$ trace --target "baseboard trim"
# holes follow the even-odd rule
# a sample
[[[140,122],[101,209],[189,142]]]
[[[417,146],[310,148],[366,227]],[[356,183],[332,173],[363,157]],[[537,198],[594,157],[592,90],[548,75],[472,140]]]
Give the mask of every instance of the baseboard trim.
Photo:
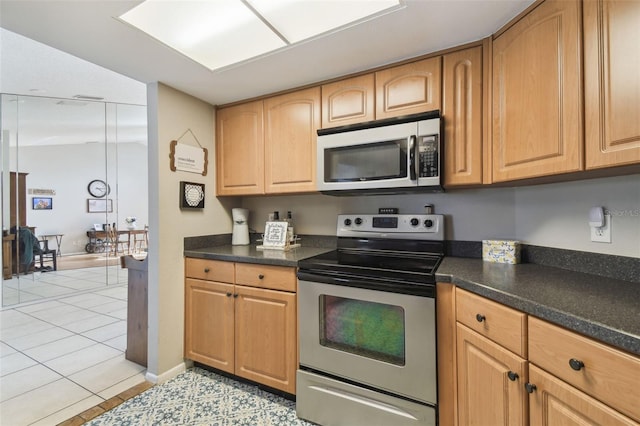
[[[147,371],[145,375],[145,379],[150,382],[155,384],[159,384],[167,381],[175,377],[186,370],[187,366],[185,362],[182,362],[174,367],[158,375]]]

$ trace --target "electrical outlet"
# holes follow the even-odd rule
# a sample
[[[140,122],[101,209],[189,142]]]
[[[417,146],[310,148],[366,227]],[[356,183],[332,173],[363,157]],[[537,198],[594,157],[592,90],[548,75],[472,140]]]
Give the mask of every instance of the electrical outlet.
[[[590,227],[591,235],[591,242],[598,242],[611,243],[611,215],[605,213],[604,218],[604,226],[599,228],[594,227]]]

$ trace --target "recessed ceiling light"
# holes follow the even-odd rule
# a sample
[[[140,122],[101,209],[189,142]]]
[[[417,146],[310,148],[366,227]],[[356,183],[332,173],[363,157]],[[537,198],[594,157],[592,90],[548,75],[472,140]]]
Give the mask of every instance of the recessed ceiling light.
[[[184,1],[147,0],[120,16],[121,20],[145,32],[154,38],[210,69],[215,70],[235,64],[314,38],[354,25],[403,7],[401,0],[352,0],[348,1],[326,0],[218,0]]]

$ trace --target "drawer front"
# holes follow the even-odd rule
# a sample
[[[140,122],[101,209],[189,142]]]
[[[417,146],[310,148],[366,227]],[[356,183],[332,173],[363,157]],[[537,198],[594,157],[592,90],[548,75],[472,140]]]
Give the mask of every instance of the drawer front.
[[[526,314],[458,288],[456,288],[456,320],[495,342],[524,358],[527,358],[526,326],[527,328]]]
[[[230,262],[204,259],[192,258],[185,258],[185,277],[194,278],[212,281],[230,283],[234,283],[234,263]]]
[[[290,267],[252,264],[236,263],[236,284],[294,292],[296,291],[296,268]]]
[[[640,358],[636,357],[573,332],[546,322],[534,317],[529,317],[529,360],[533,363],[589,395],[603,402],[640,422],[640,399],[638,391],[640,380]]]

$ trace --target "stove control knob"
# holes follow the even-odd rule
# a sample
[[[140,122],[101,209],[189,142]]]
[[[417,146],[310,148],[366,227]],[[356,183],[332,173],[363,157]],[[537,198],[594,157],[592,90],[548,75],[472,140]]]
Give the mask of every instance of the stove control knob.
[[[355,224],[357,225],[361,225],[363,221],[362,220],[362,219],[358,217],[358,218],[355,219]]]
[[[346,226],[350,226],[352,222],[351,219],[347,218],[344,221],[344,225]]]
[[[424,222],[424,226],[427,228],[431,228],[433,225],[433,221],[430,219],[426,219]]]
[[[419,224],[419,220],[416,218],[412,218],[410,221],[411,225],[415,227],[416,226]]]

